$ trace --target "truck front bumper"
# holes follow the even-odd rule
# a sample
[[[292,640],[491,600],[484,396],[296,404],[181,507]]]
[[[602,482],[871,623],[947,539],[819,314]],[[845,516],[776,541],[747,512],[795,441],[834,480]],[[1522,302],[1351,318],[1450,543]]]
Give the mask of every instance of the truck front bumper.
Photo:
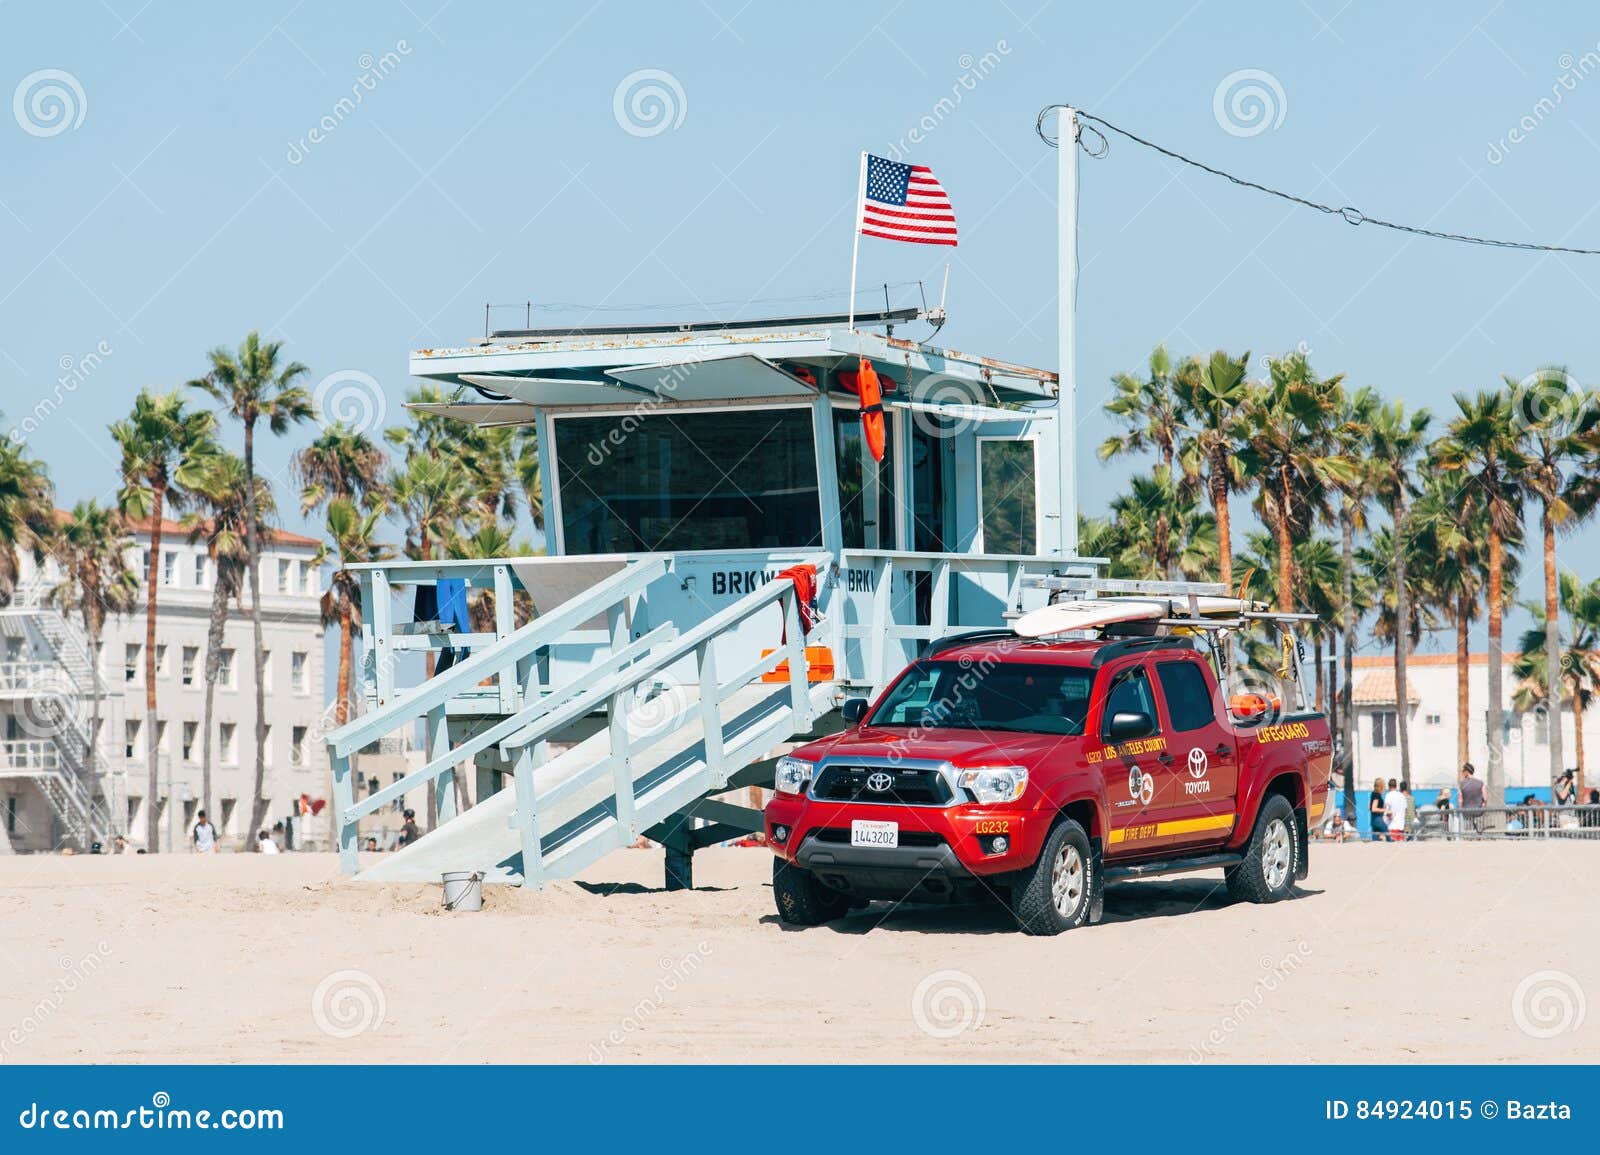
[[[779,856],[815,874],[826,886],[859,897],[938,902],[962,899],[1007,885],[1003,876],[1032,863],[1050,823],[1034,811],[1001,811],[994,807],[971,804],[940,808],[828,803],[793,795],[776,795],[765,810],[766,841]],[[849,838],[853,820],[898,822],[901,842],[898,847],[852,846]]]

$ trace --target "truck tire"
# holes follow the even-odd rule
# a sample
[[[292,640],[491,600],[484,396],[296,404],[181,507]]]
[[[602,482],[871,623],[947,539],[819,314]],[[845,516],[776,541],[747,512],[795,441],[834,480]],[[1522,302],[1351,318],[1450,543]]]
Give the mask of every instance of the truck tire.
[[[1281,795],[1275,794],[1268,797],[1262,805],[1242,862],[1225,870],[1226,889],[1234,900],[1256,903],[1270,903],[1286,897],[1293,888],[1298,865],[1299,843],[1295,814],[1288,800]]]
[[[780,857],[773,856],[773,890],[779,918],[784,923],[797,926],[817,926],[847,914],[851,902],[848,896],[824,886],[810,871],[787,862]]]
[[[1052,830],[1036,862],[1016,876],[1011,893],[1011,911],[1023,933],[1036,936],[1051,936],[1085,924],[1089,918],[1094,887],[1094,861],[1089,838],[1081,825],[1071,818],[1060,821]]]

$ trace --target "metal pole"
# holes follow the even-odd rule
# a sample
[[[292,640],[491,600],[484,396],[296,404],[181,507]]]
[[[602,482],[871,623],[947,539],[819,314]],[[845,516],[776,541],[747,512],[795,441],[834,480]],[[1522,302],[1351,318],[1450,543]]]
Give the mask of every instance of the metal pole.
[[[863,207],[866,188],[867,160],[867,153],[863,150],[860,156],[858,180],[858,191],[853,226],[853,244],[847,329],[854,329],[854,318],[858,259]]]
[[[1076,431],[1076,327],[1075,314],[1078,268],[1077,239],[1077,115],[1074,108],[1061,107],[1057,117],[1058,171],[1058,404],[1056,414],[1058,449],[1058,505],[1060,524],[1060,553],[1065,557],[1077,556],[1078,544],[1075,435]]]

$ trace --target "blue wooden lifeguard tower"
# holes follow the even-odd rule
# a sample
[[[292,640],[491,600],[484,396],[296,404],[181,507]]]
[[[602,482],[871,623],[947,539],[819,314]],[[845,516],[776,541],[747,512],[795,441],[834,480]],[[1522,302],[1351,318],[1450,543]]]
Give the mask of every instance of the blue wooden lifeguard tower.
[[[771,761],[795,743],[834,727],[844,697],[875,694],[927,641],[961,629],[1003,626],[1005,615],[1044,602],[1030,577],[1097,575],[1100,561],[1075,557],[1069,430],[1059,430],[1057,374],[894,336],[930,317],[909,309],[854,318],[815,316],[751,322],[495,332],[471,346],[413,352],[411,373],[456,390],[450,403],[419,407],[467,423],[534,427],[545,489],[548,556],[457,562],[392,562],[362,567],[365,713],[330,736],[342,868],[357,872],[357,820],[431,780],[439,783],[435,831],[360,873],[373,879],[436,880],[443,871],[483,870],[491,880],[532,884],[568,876],[643,834],[667,845],[669,886],[687,884],[692,850],[761,827],[758,811],[714,797],[741,786],[770,783]],[[449,624],[397,620],[392,594],[450,579],[495,592],[495,631],[467,633]],[[359,798],[349,769],[352,753],[421,720],[428,738],[425,767]],[[864,357],[885,386],[886,446],[881,462],[867,450],[855,380]],[[397,685],[396,659],[406,651],[470,648],[471,656],[418,685]],[[794,582],[779,573],[795,564],[814,567],[818,624],[806,635]],[[480,785],[476,805],[457,814],[452,777],[475,764]],[[520,628],[513,620],[513,594],[525,589],[537,612]]]

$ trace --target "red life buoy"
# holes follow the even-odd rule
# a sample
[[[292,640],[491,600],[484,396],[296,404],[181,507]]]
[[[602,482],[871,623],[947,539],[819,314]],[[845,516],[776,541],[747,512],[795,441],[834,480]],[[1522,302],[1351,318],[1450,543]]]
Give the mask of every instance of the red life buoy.
[[[886,426],[879,379],[869,360],[864,357],[859,360],[858,389],[863,435],[873,459],[878,462],[883,461],[886,445]]]

